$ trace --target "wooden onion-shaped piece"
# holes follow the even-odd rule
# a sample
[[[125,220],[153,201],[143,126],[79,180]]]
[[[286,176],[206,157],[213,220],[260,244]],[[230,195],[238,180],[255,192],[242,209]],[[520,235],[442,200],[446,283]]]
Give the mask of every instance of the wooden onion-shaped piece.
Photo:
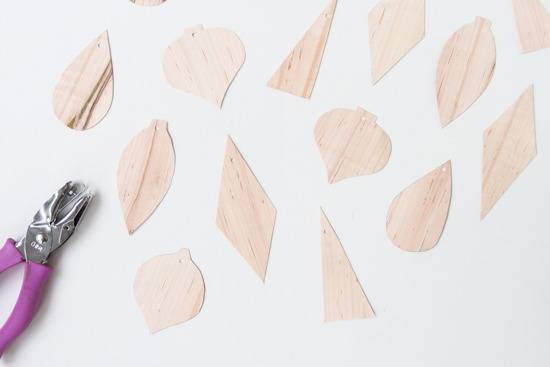
[[[420,252],[432,249],[438,242],[444,228],[447,218],[450,205],[452,185],[451,162],[449,161],[415,182],[393,199],[388,211],[386,224],[388,236],[397,247],[410,252]]]
[[[98,124],[104,117],[110,108],[113,98],[113,71],[108,34],[106,30],[89,44],[65,70],[55,88],[53,99],[53,105],[54,111],[59,120],[72,129],[79,130],[86,130]]]
[[[165,75],[168,81],[173,87],[201,97],[221,107],[228,88],[245,60],[245,51],[244,46],[239,38],[235,33],[223,28],[205,28],[201,25],[185,30],[183,36],[170,44],[164,54],[163,65]]]
[[[372,174],[384,168],[388,161],[391,153],[391,141],[383,129],[376,122],[378,117],[359,107],[355,111],[348,109],[334,109],[321,116],[315,128],[315,138],[326,166],[328,179],[331,184],[350,177]]]
[[[482,219],[487,215],[496,203],[525,169],[537,154],[534,107],[534,89],[532,84],[505,113],[490,127],[484,133],[483,139],[484,143],[483,152],[483,178],[481,212]]]
[[[155,333],[171,326],[182,323],[195,317],[200,311],[204,302],[205,286],[201,272],[193,262],[188,249],[183,249],[176,253],[158,256],[151,259],[141,266],[138,271],[134,283],[134,296],[151,332]]]
[[[492,78],[496,62],[496,51],[494,39],[491,29],[491,22],[478,16],[475,21],[464,26],[454,33],[444,47],[440,57],[436,75],[436,84],[437,100],[441,124],[444,128],[467,110],[480,96],[484,92]]]
[[[516,21],[522,52],[527,53],[550,47],[550,15],[547,9],[540,0],[513,0],[513,4]]]
[[[136,135],[125,149],[120,160],[118,168],[118,189],[121,205],[129,234],[133,233],[152,213],[162,200],[170,186],[175,166],[175,157],[171,138],[168,132],[166,121],[154,120],[149,127]]]
[[[164,0],[129,0],[133,3],[138,5],[147,6],[154,6],[163,4],[166,1]]]
[[[334,15],[337,2],[336,0],[331,0],[329,4],[326,8],[304,35],[303,37],[279,67],[267,84],[269,87],[283,91],[304,98],[310,98],[318,73]]]

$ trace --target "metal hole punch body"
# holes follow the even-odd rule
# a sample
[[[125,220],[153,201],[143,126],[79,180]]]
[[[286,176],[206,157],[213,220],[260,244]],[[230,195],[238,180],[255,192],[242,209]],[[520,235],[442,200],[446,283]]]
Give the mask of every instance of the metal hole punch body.
[[[82,183],[69,181],[55,193],[39,209],[28,228],[25,237],[16,243],[13,239],[8,239],[0,252],[0,273],[13,266],[22,263],[26,264],[24,279],[19,296],[12,312],[6,322],[0,329],[0,357],[8,346],[28,327],[38,310],[42,296],[43,288],[53,269],[46,264],[51,254],[60,248],[73,234],[80,222],[92,198],[92,194],[88,187]]]

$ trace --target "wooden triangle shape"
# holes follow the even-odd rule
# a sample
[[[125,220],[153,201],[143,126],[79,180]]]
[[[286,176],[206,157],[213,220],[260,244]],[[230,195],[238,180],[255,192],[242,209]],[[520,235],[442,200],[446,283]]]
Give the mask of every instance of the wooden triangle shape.
[[[373,310],[360,284],[338,237],[325,214],[321,208],[321,225],[322,259],[324,287],[324,302],[325,322],[334,321],[369,318],[375,315]]]
[[[513,0],[513,4],[517,28],[519,36],[521,48],[523,53],[531,52],[550,47],[550,15],[547,9],[540,0]]]
[[[331,0],[331,2],[310,28],[274,74],[268,84],[269,87],[293,94],[305,98],[310,98],[317,76],[330,30],[337,2],[337,0]]]
[[[505,113],[490,127],[484,132],[482,201],[481,208],[481,218],[484,218],[537,154],[534,109],[534,89],[532,84]]]

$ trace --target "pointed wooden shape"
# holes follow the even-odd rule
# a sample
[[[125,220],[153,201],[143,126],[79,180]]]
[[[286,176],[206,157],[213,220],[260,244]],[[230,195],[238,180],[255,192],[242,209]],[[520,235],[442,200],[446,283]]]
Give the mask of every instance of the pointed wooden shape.
[[[539,0],[513,0],[513,4],[517,28],[519,36],[521,48],[523,53],[531,52],[550,47],[550,15],[547,9]]]
[[[378,117],[358,107],[356,111],[348,109],[334,109],[321,116],[315,128],[315,138],[327,169],[328,180],[331,184],[350,177],[372,174],[384,168],[388,161],[391,153],[391,142],[388,136],[376,122]]]
[[[372,80],[374,85],[417,44],[424,38],[425,32],[425,0],[381,0],[372,10],[369,14],[369,24]]]
[[[173,87],[201,97],[221,107],[228,88],[243,64],[245,59],[245,52],[244,45],[236,34],[226,29],[220,28],[205,28],[201,25],[185,30],[183,36],[172,43],[165,52],[163,62],[164,73],[168,81]]]
[[[336,0],[331,0],[331,2],[310,28],[274,74],[267,85],[272,88],[276,89],[306,98],[310,98],[319,70],[325,47],[328,37],[337,2]]]
[[[489,128],[484,133],[482,202],[481,207],[481,220],[487,215],[496,203],[525,169],[537,153],[534,108],[534,89],[532,84],[507,111]]]
[[[147,6],[154,6],[163,4],[166,1],[164,0],[129,0],[133,3],[138,5]]]
[[[388,211],[386,224],[388,236],[397,247],[410,252],[420,252],[432,249],[438,242],[444,228],[447,218],[450,205],[452,186],[451,161],[447,162],[418,180],[394,198]]]
[[[373,310],[350,263],[338,237],[325,214],[321,208],[322,253],[324,296],[325,322],[333,321],[346,320],[369,318],[375,315]]]
[[[175,166],[175,159],[172,141],[167,129],[167,121],[154,120],[149,127],[136,135],[125,149],[120,160],[118,168],[118,191],[120,200],[129,234],[133,233],[138,227],[146,221],[163,199],[170,186]]]
[[[496,62],[496,50],[490,21],[478,16],[475,21],[464,26],[454,33],[444,47],[439,60],[436,78],[436,91],[441,124],[444,128],[468,109],[480,96],[484,92],[492,78]]]
[[[195,317],[200,311],[204,301],[205,287],[202,275],[197,266],[193,263],[189,250],[185,248],[176,253],[158,256],[151,259],[141,266],[138,271],[134,283],[134,295],[137,303],[147,323],[151,333],[155,333],[171,326],[182,323]]]
[[[264,281],[267,267],[276,215],[276,210],[231,138],[228,137],[223,169],[216,221],[219,228],[261,279]]]
[[[106,30],[86,47],[66,69],[55,87],[53,98],[53,105],[54,111],[59,120],[69,127],[76,130],[86,130],[98,124],[104,117],[110,108],[113,98],[113,71],[108,34]]]

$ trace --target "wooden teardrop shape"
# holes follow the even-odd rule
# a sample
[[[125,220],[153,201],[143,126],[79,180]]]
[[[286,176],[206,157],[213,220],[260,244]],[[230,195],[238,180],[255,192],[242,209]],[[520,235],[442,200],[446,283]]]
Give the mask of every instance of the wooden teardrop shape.
[[[550,47],[550,13],[541,0],[513,0],[513,5],[520,42],[521,48],[523,53],[531,52]]]
[[[467,110],[480,96],[484,92],[492,78],[496,62],[496,49],[490,21],[478,16],[475,21],[464,26],[454,33],[444,47],[440,57],[436,75],[436,93],[441,124],[444,128]]]
[[[72,129],[79,130],[85,130],[93,127],[103,119],[110,108],[113,98],[113,71],[108,34],[106,30],[87,46],[65,70],[55,88],[53,99],[53,105],[54,111],[59,120]]]
[[[199,313],[204,302],[205,286],[201,272],[193,262],[188,249],[183,249],[176,253],[157,256],[149,260],[139,268],[134,283],[134,295],[137,303],[146,321],[151,333],[155,333],[166,328],[182,323],[191,319]]]
[[[221,107],[228,88],[243,64],[245,59],[245,51],[244,46],[239,38],[234,32],[221,28],[204,28],[200,25],[185,30],[183,36],[170,44],[164,54],[163,65],[165,75],[168,81],[173,87],[201,97]]]
[[[452,184],[451,161],[447,162],[418,180],[394,198],[388,210],[386,224],[388,236],[397,247],[410,252],[422,252],[432,249],[438,242],[444,228],[447,219],[451,198]]]
[[[146,6],[155,6],[163,4],[166,0],[129,0],[133,3],[137,5]]]
[[[175,166],[175,156],[171,138],[168,131],[166,121],[154,120],[149,127],[136,135],[125,149],[120,160],[118,168],[118,193],[129,234],[133,233],[138,227],[146,221],[163,199],[170,186]]]
[[[355,111],[341,108],[332,110],[322,115],[318,121],[314,132],[316,141],[327,169],[328,182],[332,184],[344,179],[357,176],[373,174],[384,168],[388,161],[391,153],[391,140],[382,128],[376,122],[378,117],[359,107]]]

